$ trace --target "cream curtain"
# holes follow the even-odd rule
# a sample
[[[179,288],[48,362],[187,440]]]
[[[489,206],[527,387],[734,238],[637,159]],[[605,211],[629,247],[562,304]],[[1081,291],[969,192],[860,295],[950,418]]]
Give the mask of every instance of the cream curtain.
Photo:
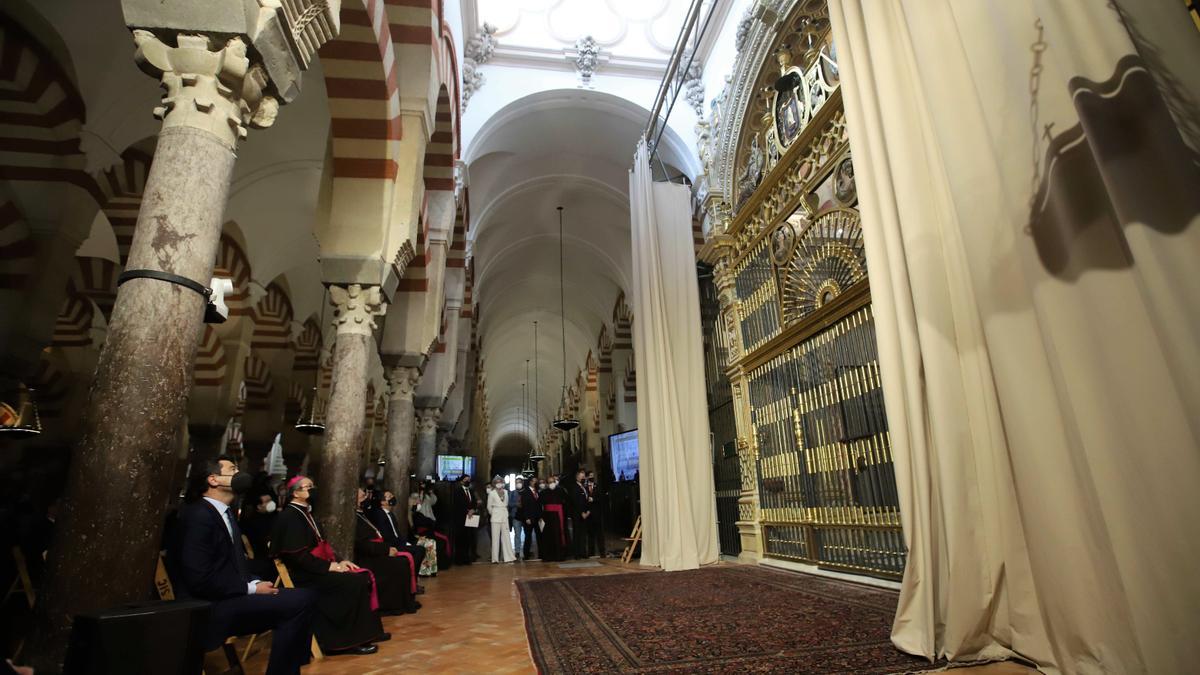
[[[894,644],[911,653],[966,659],[1022,654],[1055,673],[1185,673],[1200,668],[1200,206],[1197,147],[1200,39],[1180,2],[1160,0],[1114,3],[1078,0],[829,0],[861,205],[882,371],[909,557],[893,632]]]
[[[630,183],[633,271],[632,308],[638,394],[637,398],[640,456],[640,484],[643,536],[641,564],[659,566],[668,571],[691,569],[718,560],[714,488],[704,376],[698,290],[692,237],[690,193],[684,185],[653,183],[645,141],[639,144]]]

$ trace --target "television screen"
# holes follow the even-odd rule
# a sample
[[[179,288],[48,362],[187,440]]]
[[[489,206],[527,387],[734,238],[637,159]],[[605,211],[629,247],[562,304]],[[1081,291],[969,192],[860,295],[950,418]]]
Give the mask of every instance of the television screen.
[[[474,476],[475,470],[475,458],[468,456],[444,455],[437,455],[437,473],[440,478],[444,480],[456,480],[464,474]]]
[[[463,456],[437,455],[437,472],[439,477],[444,480],[453,480],[464,474],[464,460]]]
[[[639,451],[637,429],[627,431],[609,436],[610,455],[613,475],[617,481],[629,481],[634,480],[638,473],[639,457]]]

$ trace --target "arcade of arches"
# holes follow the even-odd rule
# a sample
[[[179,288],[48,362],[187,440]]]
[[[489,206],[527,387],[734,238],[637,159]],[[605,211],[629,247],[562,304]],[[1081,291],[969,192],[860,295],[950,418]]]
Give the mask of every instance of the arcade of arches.
[[[870,0],[428,0],[4,1],[0,6],[0,520],[4,535],[4,655],[48,673],[61,668],[74,616],[153,598],[165,521],[206,463],[228,454],[265,486],[308,475],[321,486],[315,519],[336,551],[354,551],[356,488],[369,478],[405,503],[419,480],[473,469],[479,500],[491,476],[597,474],[609,551],[643,522],[641,570],[749,565],[882,587],[896,605],[884,643],[933,663],[1008,660],[1062,673],[1189,673],[1198,667],[1200,531],[1200,284],[1200,14],[1179,0],[1008,0],[893,2]],[[476,569],[442,574],[424,602],[452,621],[514,574]],[[520,609],[512,610],[512,670],[556,671],[545,643],[526,654]],[[401,653],[416,616],[388,618],[390,655]],[[640,444],[637,468],[620,472],[631,435]],[[675,38],[694,8],[700,19],[679,45]],[[668,99],[652,124],[660,80]],[[639,567],[605,560],[605,573]],[[336,656],[313,672],[340,672]],[[530,562],[515,577],[539,576]]]

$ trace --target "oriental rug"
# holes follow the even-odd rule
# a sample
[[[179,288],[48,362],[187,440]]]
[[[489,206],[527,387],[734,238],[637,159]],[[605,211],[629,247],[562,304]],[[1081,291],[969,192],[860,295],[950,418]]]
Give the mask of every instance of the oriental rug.
[[[533,660],[542,675],[585,673],[781,673],[823,675],[835,673],[872,674],[915,672],[935,667],[927,661],[901,652],[891,645],[889,636],[898,596],[892,591],[821,577],[748,566],[718,566],[689,571],[622,574],[517,581]]]

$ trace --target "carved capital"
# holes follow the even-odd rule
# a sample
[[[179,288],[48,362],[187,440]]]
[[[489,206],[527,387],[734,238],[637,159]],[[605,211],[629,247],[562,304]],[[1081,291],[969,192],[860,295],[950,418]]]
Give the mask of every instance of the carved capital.
[[[260,66],[273,101],[288,103],[299,94],[302,72],[307,70],[322,45],[336,37],[340,30],[340,0],[206,0],[199,2],[152,0],[120,0],[127,27],[137,32],[152,33],[161,41],[183,47],[182,42],[176,43],[176,36],[211,36],[215,44],[236,40],[249,47],[254,63]],[[225,82],[226,86],[238,91],[241,83]],[[193,72],[185,67],[180,73]]]
[[[397,366],[390,369],[387,376],[389,391],[389,397],[391,401],[411,401],[421,377],[421,371],[418,367]]]
[[[416,410],[419,433],[426,435],[435,435],[437,431],[438,422],[441,416],[442,411],[440,407],[423,407]]]
[[[139,29],[132,31],[136,48],[135,59],[140,69],[159,80],[166,93],[154,111],[155,117],[163,121],[163,128],[190,127],[211,133],[232,149],[247,135],[247,126],[268,127],[274,122],[279,102],[272,96],[263,94],[268,78],[260,64],[250,64],[246,43],[239,37],[232,38],[223,44],[216,44],[206,35],[180,34],[175,38],[176,46],[171,46],[149,31]]]
[[[379,286],[364,287],[358,284],[352,284],[348,286],[330,285],[330,300],[334,307],[334,323],[338,335],[345,334],[357,334],[370,336],[376,326],[374,318],[385,314],[387,303],[383,301]]]

